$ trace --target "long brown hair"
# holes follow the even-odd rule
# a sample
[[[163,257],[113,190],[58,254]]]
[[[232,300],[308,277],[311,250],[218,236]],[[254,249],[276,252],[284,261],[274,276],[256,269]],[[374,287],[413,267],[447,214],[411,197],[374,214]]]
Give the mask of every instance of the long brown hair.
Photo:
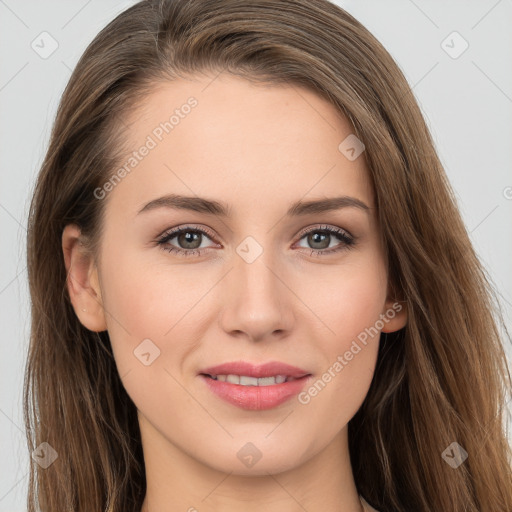
[[[95,37],[76,66],[61,100],[48,149],[33,193],[28,228],[28,268],[32,313],[31,337],[25,377],[24,410],[30,452],[46,441],[59,456],[46,470],[31,460],[28,510],[100,512],[109,507],[115,512],[140,512],[146,484],[137,413],[118,376],[107,332],[93,333],[81,325],[69,300],[61,243],[64,226],[75,223],[91,241],[91,251],[98,248],[105,201],[98,201],[93,193],[115,170],[126,143],[126,117],[159,82],[202,72],[228,72],[250,80],[306,87],[331,102],[352,123],[354,133],[365,145],[364,156],[374,188],[379,225],[389,268],[390,286],[407,305],[409,323],[397,333],[382,335],[374,378],[364,403],[349,424],[350,455],[357,489],[378,511],[512,512],[511,450],[504,425],[505,400],[511,381],[499,328],[504,325],[494,288],[472,247],[449,184],[418,105],[400,69],[380,43],[353,16],[325,0],[157,0],[139,2],[119,15]],[[454,469],[442,454],[456,442],[469,454],[466,460]]]

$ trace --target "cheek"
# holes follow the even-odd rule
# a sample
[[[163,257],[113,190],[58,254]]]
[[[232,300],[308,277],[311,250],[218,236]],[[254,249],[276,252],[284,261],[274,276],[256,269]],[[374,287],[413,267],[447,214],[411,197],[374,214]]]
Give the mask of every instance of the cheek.
[[[333,307],[329,310],[336,334],[336,339],[339,340],[339,349],[349,350],[352,341],[357,339],[364,342],[364,334],[370,327],[374,326],[379,317],[385,302],[385,288],[379,285],[378,279],[372,279],[369,272],[366,280],[362,277],[359,279],[346,282],[343,288],[344,294],[340,296],[335,308]]]
[[[323,274],[315,282],[315,288],[312,287],[313,281],[307,279],[309,292],[303,291],[302,294],[307,297],[307,304],[316,315],[321,319],[327,334],[323,339],[328,340],[329,353],[334,349],[342,350],[365,329],[375,324],[383,310],[385,304],[387,287],[385,267],[377,253],[368,251],[359,258],[354,258],[352,262],[323,270]]]
[[[194,276],[193,265],[166,265],[165,253],[161,248],[128,251],[110,252],[104,259],[102,267],[103,273],[102,285],[105,290],[104,304],[111,316],[123,323],[128,331],[137,336],[147,336],[151,334],[160,337],[171,328],[176,321],[192,306],[202,288],[201,284]],[[157,257],[148,258],[148,251],[154,252]]]
[[[380,331],[376,326],[384,307],[386,298],[386,280],[384,264],[377,258],[371,257],[357,264],[343,267],[329,273],[329,277],[311,298],[313,302],[312,306],[328,329],[321,329],[324,335],[315,337],[322,358],[323,366],[309,387],[304,390],[301,403],[312,411],[312,416],[319,417],[326,413],[325,422],[330,414],[337,416],[333,424],[333,430],[349,421],[363,402],[369,388],[373,375],[379,347]]]
[[[192,265],[172,268],[164,264],[155,264],[126,253],[113,255],[104,260],[103,269],[104,305],[107,312],[107,325],[117,368],[126,391],[138,408],[145,411],[158,411],[162,414],[164,403],[179,402],[184,409],[186,395],[175,379],[181,380],[179,373],[176,369],[195,345],[193,333],[194,314],[190,314],[194,305],[207,290],[202,291],[203,286],[196,285],[193,272]]]
[[[120,375],[140,366],[140,361],[136,358],[139,351],[148,352],[144,347],[158,355],[151,367],[172,369],[179,365],[196,343],[196,334],[207,303],[212,307],[207,297],[218,278],[212,271],[200,273],[194,264],[171,265],[167,263],[165,258],[155,258],[151,261],[142,253],[124,251],[117,253],[113,251],[103,259],[102,272],[102,289],[104,305],[107,312],[107,325]],[[172,351],[168,349],[172,343]]]

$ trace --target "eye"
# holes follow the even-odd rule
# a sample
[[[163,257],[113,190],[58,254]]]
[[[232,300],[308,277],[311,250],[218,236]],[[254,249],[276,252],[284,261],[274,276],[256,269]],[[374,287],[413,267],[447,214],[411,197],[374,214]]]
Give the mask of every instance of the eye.
[[[332,226],[322,225],[304,231],[299,235],[301,240],[306,238],[306,243],[310,245],[310,247],[305,247],[311,250],[310,255],[316,255],[321,256],[336,253],[340,251],[349,249],[355,245],[356,239],[346,231],[340,228]],[[338,239],[340,243],[333,248],[329,245],[336,239]]]
[[[157,244],[165,250],[169,252],[186,256],[201,255],[205,247],[202,244],[202,238],[213,238],[213,233],[206,230],[190,226],[185,226],[185,227],[173,229],[168,231],[161,237],[157,240]],[[183,248],[173,246],[169,242],[176,238],[178,243],[178,244],[183,246]]]
[[[328,255],[349,249],[356,244],[356,238],[351,235],[346,231],[340,228],[332,226],[322,225],[301,232],[299,241],[305,239],[311,246],[306,248],[311,251],[310,255],[317,255],[319,256]],[[190,226],[184,226],[184,227],[172,229],[166,232],[157,240],[157,244],[164,250],[173,253],[185,256],[198,256],[202,255],[204,250],[209,248],[203,245],[204,238],[214,239],[214,235],[208,230]],[[336,239],[340,242],[333,249],[331,244]],[[180,248],[170,242],[175,239]]]

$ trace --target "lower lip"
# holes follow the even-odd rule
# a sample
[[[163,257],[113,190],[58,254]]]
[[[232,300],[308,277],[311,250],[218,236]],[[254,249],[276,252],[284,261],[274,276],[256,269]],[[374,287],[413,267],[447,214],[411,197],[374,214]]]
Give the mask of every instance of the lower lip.
[[[204,375],[200,375],[211,391],[224,400],[238,407],[248,410],[267,410],[278,406],[299,393],[303,388],[306,382],[312,375],[308,375],[296,380],[268,386],[246,386],[213,379]]]

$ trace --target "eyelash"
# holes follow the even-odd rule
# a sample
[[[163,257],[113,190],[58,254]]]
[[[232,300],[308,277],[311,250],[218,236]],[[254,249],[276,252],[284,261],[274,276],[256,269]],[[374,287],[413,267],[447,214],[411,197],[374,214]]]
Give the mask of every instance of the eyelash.
[[[356,237],[351,236],[344,230],[340,228],[323,225],[300,232],[299,241],[307,235],[311,233],[319,232],[333,235],[343,243],[338,247],[334,249],[308,249],[311,251],[310,256],[324,256],[329,255],[343,251],[348,250],[355,245]],[[164,233],[156,242],[162,249],[170,253],[173,253],[187,257],[196,255],[201,256],[204,250],[209,248],[195,249],[183,249],[167,245],[170,240],[182,233],[191,232],[201,233],[212,239],[215,237],[208,229],[201,229],[191,226],[186,226],[170,230]]]

